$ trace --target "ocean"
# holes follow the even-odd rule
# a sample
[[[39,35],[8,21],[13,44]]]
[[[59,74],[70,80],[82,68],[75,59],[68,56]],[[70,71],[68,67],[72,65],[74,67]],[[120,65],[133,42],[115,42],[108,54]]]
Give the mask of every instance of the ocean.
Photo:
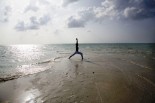
[[[47,69],[52,68],[52,64],[60,58],[68,58],[75,50],[75,44],[50,44],[46,45],[9,45],[5,46],[1,45],[0,48],[0,82],[9,80],[21,77],[27,75],[36,73],[47,70]],[[132,55],[148,57],[148,58],[155,59],[155,44],[129,44],[128,43],[122,44],[114,44],[110,43],[112,44],[79,44],[80,51],[83,53],[85,60],[85,56],[86,54],[88,58],[90,54],[91,55],[95,55],[99,54],[104,55]]]

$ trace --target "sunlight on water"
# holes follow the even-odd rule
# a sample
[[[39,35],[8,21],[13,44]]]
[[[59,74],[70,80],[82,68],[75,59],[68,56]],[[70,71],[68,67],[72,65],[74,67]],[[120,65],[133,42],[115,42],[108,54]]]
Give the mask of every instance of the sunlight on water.
[[[51,47],[43,45],[12,45],[8,46],[1,46],[0,51],[1,57],[3,58],[0,58],[0,78],[4,78],[6,80],[17,78],[21,77],[20,76],[32,74],[40,72],[50,68],[53,63],[52,61],[51,63],[52,58],[54,58],[56,56],[52,50],[53,47],[51,45]]]
[[[36,45],[14,45],[16,46],[12,45],[11,47],[11,51],[13,51],[12,54],[14,56],[18,58],[18,61],[22,61],[31,60],[39,59],[40,55],[42,55],[41,52],[40,47]]]
[[[20,102],[24,103],[28,103],[26,102],[31,103],[35,103],[34,98],[38,97],[41,93],[40,92],[38,89],[30,89],[30,90],[23,93],[20,95],[23,97],[20,101]]]
[[[0,78],[7,80],[18,78],[21,76],[32,74],[47,70],[47,69],[51,68],[53,64],[55,64],[56,61],[52,61],[56,58],[64,57],[67,58],[73,53],[75,49],[75,45],[73,44],[65,44],[63,45],[14,45],[4,46],[0,46]],[[154,60],[155,56],[154,54],[155,54],[154,44],[80,44],[80,50],[85,56],[92,55],[105,54],[110,56],[113,55],[117,54],[118,55],[136,55],[144,57],[148,57]]]

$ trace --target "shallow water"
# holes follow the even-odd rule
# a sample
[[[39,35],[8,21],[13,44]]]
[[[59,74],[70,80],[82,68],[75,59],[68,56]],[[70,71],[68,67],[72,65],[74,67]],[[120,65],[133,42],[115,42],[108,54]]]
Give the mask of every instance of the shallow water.
[[[61,44],[57,45],[14,45],[4,46],[0,46],[0,81],[5,81],[20,77],[26,75],[36,73],[49,69],[55,61],[57,59],[68,57],[75,51],[75,47],[74,44]],[[152,59],[155,59],[155,44],[80,44],[80,51],[82,51],[84,55],[95,55],[99,54],[108,55],[113,54],[126,55],[130,54],[142,56],[146,57],[146,56]]]

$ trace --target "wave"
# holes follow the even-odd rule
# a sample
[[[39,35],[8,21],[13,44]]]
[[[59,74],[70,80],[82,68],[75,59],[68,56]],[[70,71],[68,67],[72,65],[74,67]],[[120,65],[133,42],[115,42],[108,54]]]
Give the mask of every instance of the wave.
[[[56,57],[51,59],[50,59],[39,62],[35,63],[36,64],[44,64],[57,61],[61,59],[62,58],[64,57]]]
[[[16,79],[22,76],[22,74],[20,74],[16,75],[18,74],[14,75],[4,77],[0,77],[0,82],[3,82],[11,80]]]
[[[35,63],[26,65],[21,65],[16,67],[18,68],[14,69],[13,73],[12,71],[11,74],[9,74],[10,72],[7,73],[7,72],[2,76],[1,74],[0,78],[0,82],[3,82],[19,78],[27,75],[34,74],[41,72],[42,72],[51,68],[51,64],[53,64],[55,62],[61,61],[59,60],[64,57],[54,57],[56,58],[47,59],[49,60],[44,60],[40,62]]]
[[[43,64],[52,62],[52,60],[46,60],[44,61],[42,61],[34,64]]]

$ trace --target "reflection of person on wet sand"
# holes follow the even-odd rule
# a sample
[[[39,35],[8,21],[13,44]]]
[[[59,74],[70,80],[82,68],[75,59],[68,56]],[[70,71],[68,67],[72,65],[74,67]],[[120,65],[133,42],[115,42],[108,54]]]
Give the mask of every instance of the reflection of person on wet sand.
[[[76,39],[76,45],[75,43],[76,47],[76,51],[69,57],[69,59],[76,54],[80,54],[83,61],[83,55],[80,51],[79,53],[78,41],[77,37]]]

